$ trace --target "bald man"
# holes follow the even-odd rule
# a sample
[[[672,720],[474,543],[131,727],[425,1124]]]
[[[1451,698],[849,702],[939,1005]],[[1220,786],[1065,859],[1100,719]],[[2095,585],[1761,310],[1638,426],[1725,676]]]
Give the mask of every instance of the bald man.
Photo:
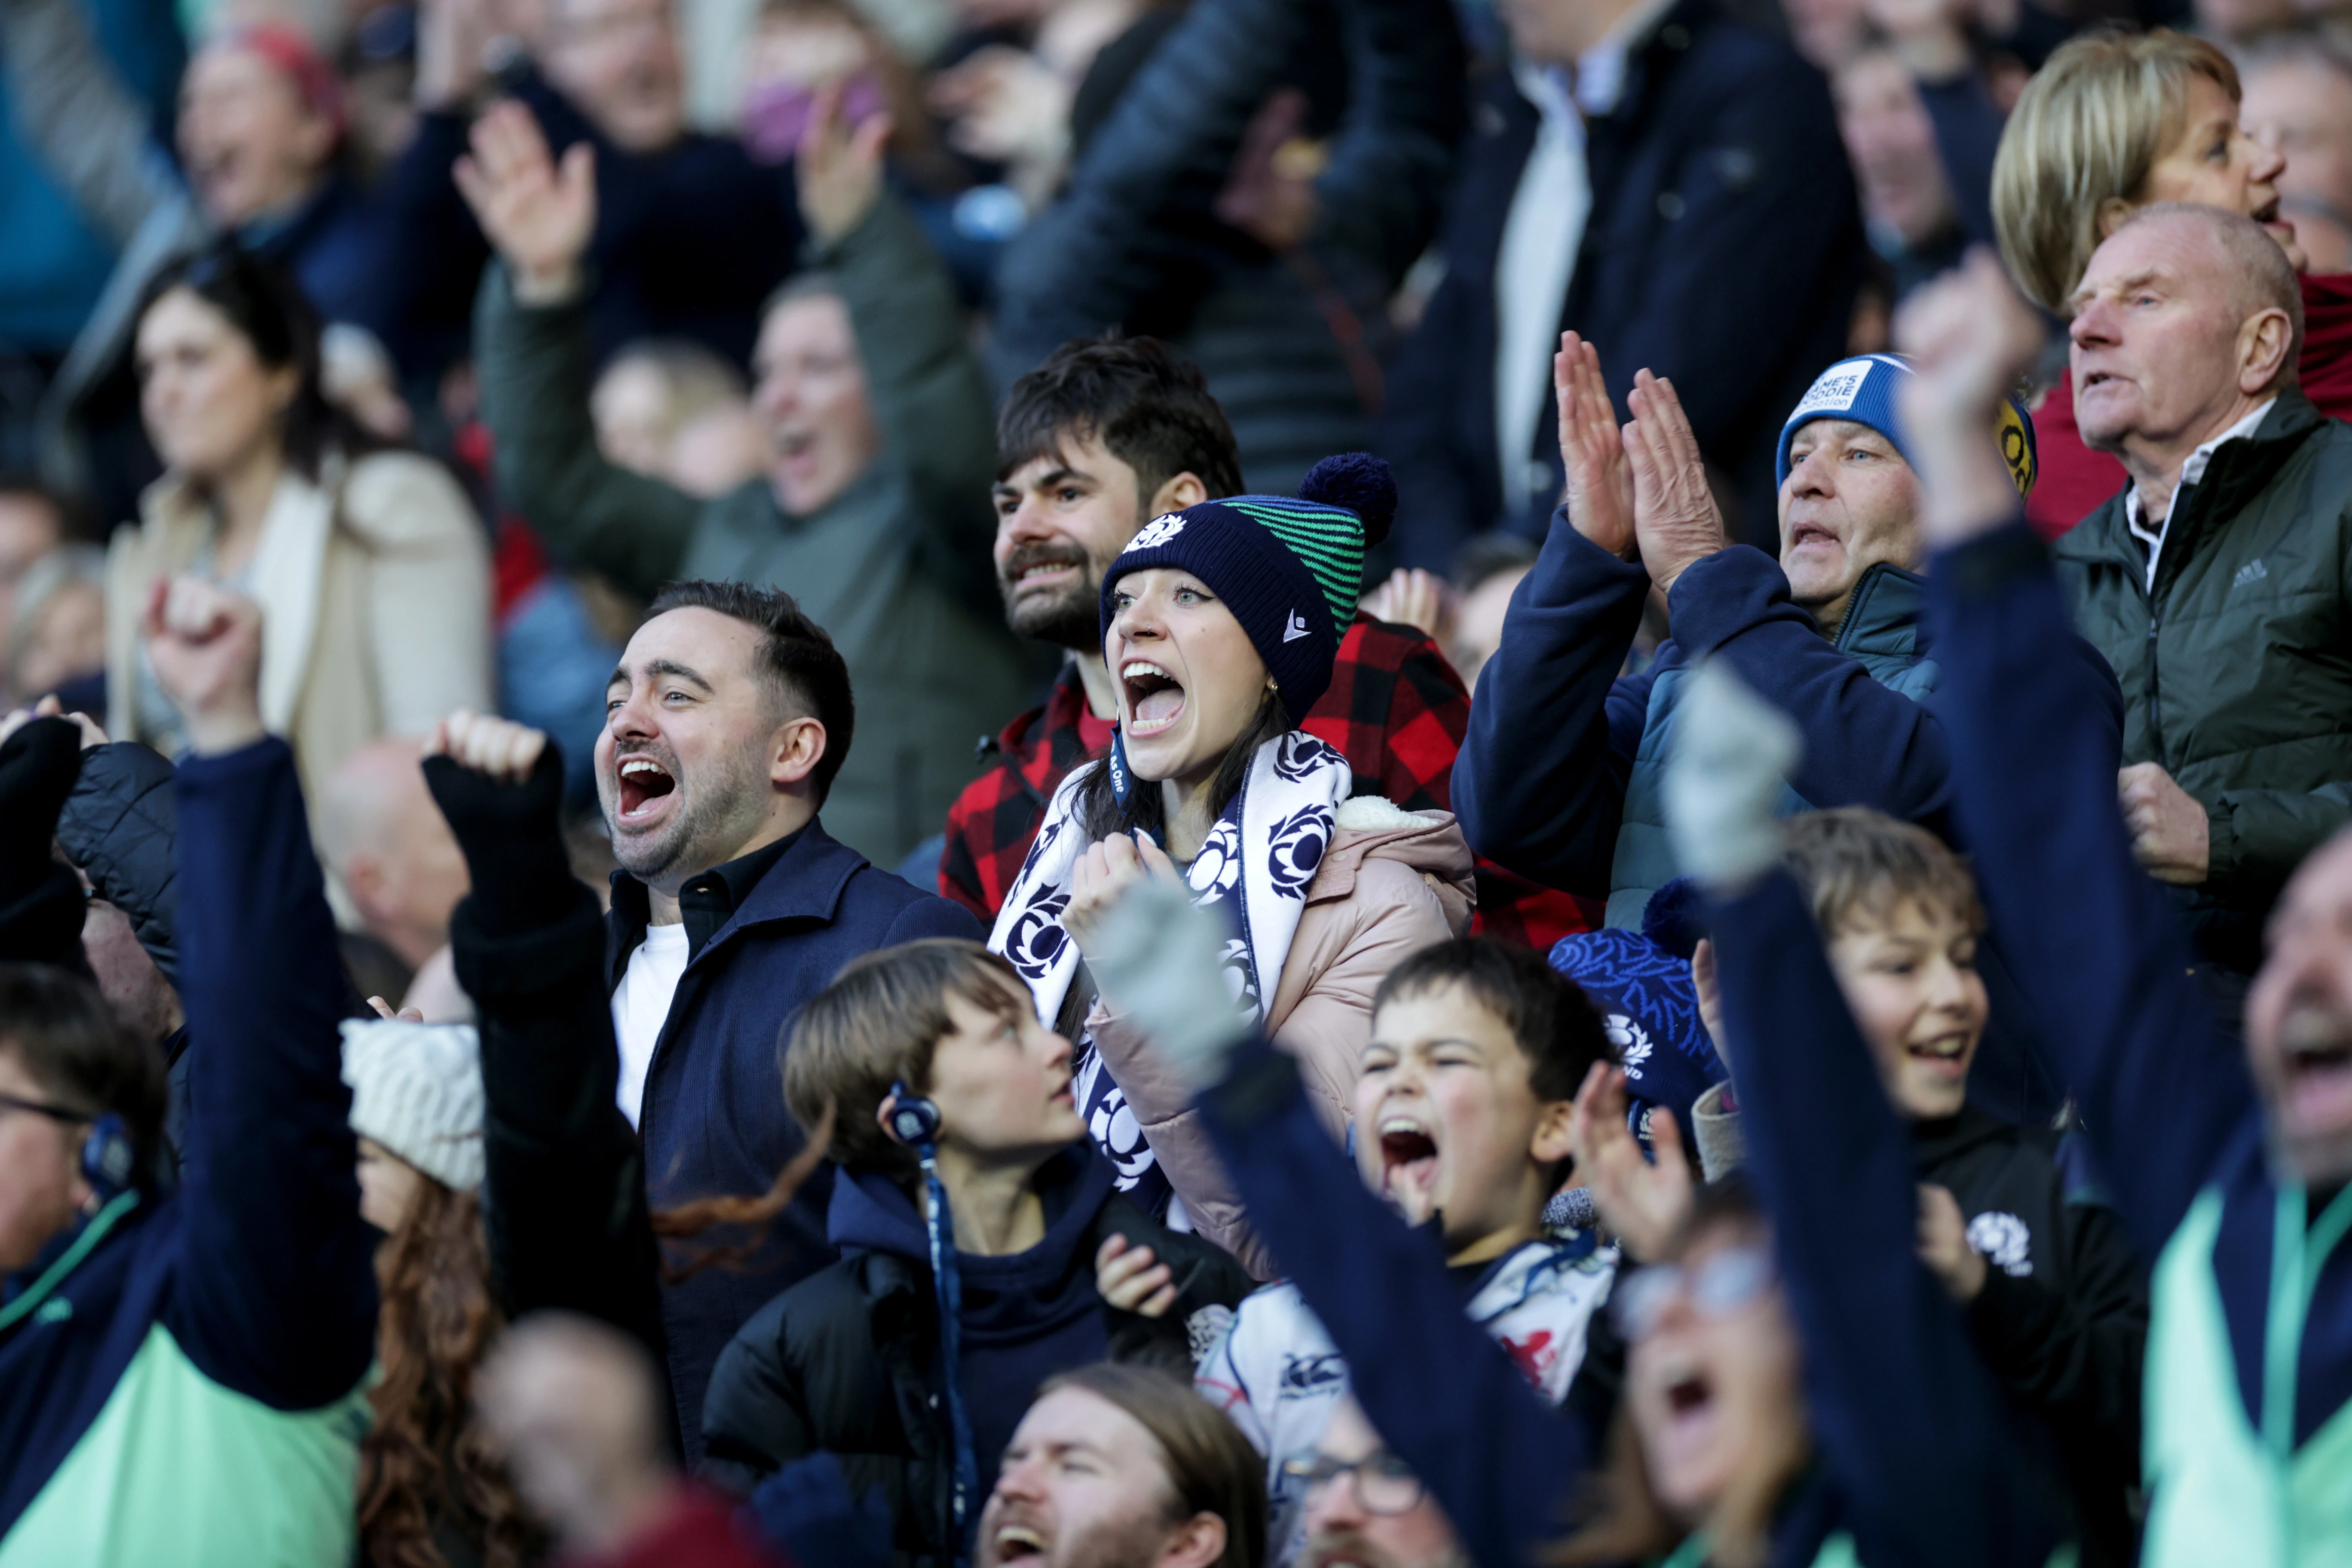
[[[2277,242],[2248,218],[2216,208],[2162,203],[2140,209],[2097,248],[2073,296],[2070,355],[2078,420],[2085,442],[2123,460],[2130,484],[2055,545],[2082,632],[2114,666],[2126,705],[2119,790],[2140,865],[2181,890],[2203,952],[2231,995],[2260,962],[2262,921],[2303,856],[2352,821],[2352,666],[2343,639],[2352,572],[2352,426],[2322,417],[2296,385],[2303,326],[2302,290]]]
[[[352,754],[331,775],[314,807],[316,841],[348,914],[424,980],[446,969],[449,918],[470,885],[465,860],[422,780],[420,742],[394,737],[375,742]]]

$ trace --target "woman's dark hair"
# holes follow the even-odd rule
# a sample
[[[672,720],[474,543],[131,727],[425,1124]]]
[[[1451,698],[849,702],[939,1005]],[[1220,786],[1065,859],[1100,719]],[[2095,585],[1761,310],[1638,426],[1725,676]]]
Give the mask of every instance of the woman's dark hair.
[[[1113,834],[1148,830],[1164,847],[1166,840],[1164,809],[1160,789],[1135,780],[1123,805],[1117,798],[1107,764],[1094,768],[1078,784],[1074,803],[1075,815],[1088,844]],[[1208,805],[1212,820],[1220,816],[1241,789],[1258,747],[1293,728],[1278,693],[1268,689],[1251,724],[1226,752],[1212,782]]]
[[[511,1481],[485,1443],[473,1421],[471,1382],[488,1344],[504,1324],[489,1291],[489,1264],[478,1198],[421,1176],[409,1212],[378,1256],[380,1379],[369,1394],[375,1419],[362,1446],[358,1512],[362,1562],[371,1568],[446,1568],[436,1529],[450,1517],[488,1568],[511,1568],[538,1559],[544,1544],[524,1513]]]
[[[1224,1550],[1212,1568],[1262,1568],[1266,1559],[1268,1510],[1265,1460],[1231,1420],[1194,1391],[1191,1384],[1161,1369],[1101,1361],[1054,1376],[1041,1386],[1038,1398],[1066,1388],[1085,1391],[1119,1408],[1144,1427],[1158,1446],[1163,1461],[1171,1525],[1204,1512],[1223,1519],[1227,1531]]]
[[[387,445],[326,398],[321,370],[320,327],[316,313],[294,279],[273,262],[226,238],[163,268],[152,279],[142,294],[133,322],[142,323],[152,307],[166,295],[183,288],[219,311],[249,343],[261,365],[273,371],[293,366],[298,374],[297,391],[284,416],[281,437],[286,462],[305,479],[316,482],[331,450],[352,457],[385,448]]]
[[[167,1096],[166,1067],[156,1046],[126,1027],[89,980],[47,964],[0,962],[0,1054],[13,1054],[42,1092],[66,1110],[93,1118],[110,1113],[121,1118],[142,1173],[153,1169],[161,1152]]]

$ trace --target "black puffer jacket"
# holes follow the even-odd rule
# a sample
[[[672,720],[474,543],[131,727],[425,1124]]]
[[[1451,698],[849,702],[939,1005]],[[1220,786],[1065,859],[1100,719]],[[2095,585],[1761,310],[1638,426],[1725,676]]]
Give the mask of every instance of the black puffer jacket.
[[[1066,340],[1118,326],[1166,338],[1199,365],[1234,428],[1249,487],[1286,494],[1323,455],[1369,447],[1381,394],[1374,345],[1389,297],[1435,231],[1464,112],[1464,54],[1450,5],[1436,0],[1199,0],[1152,52],[1081,155],[1064,195],[1009,246],[999,266],[992,372],[1002,385],[1032,368]],[[1221,219],[1217,205],[1262,106],[1277,87],[1334,53],[1345,60],[1348,104],[1315,185],[1317,215],[1302,246],[1279,256]]]
[[[2015,1127],[1969,1106],[1950,1121],[1912,1124],[1919,1179],[1950,1189],[1967,1223],[1969,1242],[1988,1261],[1985,1286],[1966,1311],[1977,1349],[2013,1396],[2048,1427],[2063,1466],[2085,1568],[2120,1568],[2133,1560],[2135,1533],[2126,1508],[2127,1492],[2139,1482],[2141,1374],[2148,1311],[2147,1279],[2116,1212],[2086,1193],[2072,1190],[2056,1157],[2056,1138],[2043,1131]]]
[[[880,1177],[843,1175],[835,1180],[828,1228],[845,1255],[835,1264],[780,1294],[744,1325],[717,1363],[705,1405],[703,1475],[744,1495],[781,1466],[820,1450],[838,1457],[854,1495],[881,1488],[894,1519],[894,1560],[903,1568],[942,1566],[961,1554],[951,1542],[953,1450],[940,1379],[937,1315],[923,1230],[911,1201]],[[1160,1365],[1190,1379],[1193,1363],[1188,1325],[1196,1312],[1234,1306],[1255,1284],[1233,1257],[1196,1236],[1170,1232],[1111,1186],[1108,1168],[1084,1141],[1040,1172],[1048,1223],[1045,1238],[1023,1255],[963,1258],[963,1394],[975,1442],[979,1494],[969,1501],[973,1524],[1006,1440],[1043,1377],[1100,1358]],[[1150,1320],[1108,1307],[1094,1293],[1094,1258],[1104,1239],[1118,1233],[1171,1265],[1180,1297],[1167,1315]]]
[[[56,836],[68,858],[90,880],[92,896],[119,907],[129,919],[135,935],[167,981],[179,984],[175,930],[178,902],[174,853],[177,822],[173,764],[147,745],[118,741],[85,752],[80,773],[58,819]]]

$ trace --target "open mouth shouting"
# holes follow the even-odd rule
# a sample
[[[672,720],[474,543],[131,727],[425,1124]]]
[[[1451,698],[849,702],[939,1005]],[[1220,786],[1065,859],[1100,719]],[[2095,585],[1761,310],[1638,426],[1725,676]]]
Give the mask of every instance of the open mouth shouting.
[[[632,826],[649,824],[667,813],[667,803],[678,788],[675,775],[667,766],[641,753],[617,757],[617,822]]]
[[[2329,1011],[2306,1005],[2289,1014],[2281,1026],[2278,1055],[2282,1122],[2290,1136],[2336,1136],[2352,1128],[2352,1022]]]
[[[1382,1194],[1417,1213],[1425,1209],[1431,1200],[1438,1170],[1438,1146],[1431,1125],[1419,1118],[1402,1113],[1384,1115],[1378,1124]]]
[[[2274,194],[2267,202],[2248,216],[2283,242],[2292,242],[2296,237],[2294,225],[2282,215],[2282,198]]]
[[[1041,1531],[1025,1523],[1008,1522],[999,1526],[987,1543],[987,1559],[991,1563],[1001,1564],[1021,1562],[1034,1563],[1043,1560],[1047,1549],[1047,1542]]]
[[[1663,1370],[1659,1382],[1668,1442],[1695,1447],[1708,1435],[1717,1410],[1712,1380],[1706,1366],[1696,1358],[1676,1357]]]
[[[1129,658],[1120,668],[1123,700],[1128,716],[1127,733],[1133,740],[1163,733],[1177,724],[1185,708],[1185,692],[1181,684],[1161,666],[1148,660]]]

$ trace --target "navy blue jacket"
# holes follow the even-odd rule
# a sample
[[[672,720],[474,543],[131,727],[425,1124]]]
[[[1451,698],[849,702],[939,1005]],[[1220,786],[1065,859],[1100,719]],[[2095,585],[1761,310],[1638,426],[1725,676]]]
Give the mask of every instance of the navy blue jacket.
[[[553,151],[585,140],[595,147],[598,212],[588,256],[598,282],[587,304],[599,363],[626,342],[650,336],[686,336],[747,367],[765,297],[796,267],[802,237],[791,168],[757,165],[735,140],[691,132],[656,154],[630,154],[604,141],[576,108],[535,75],[524,71],[505,85],[538,116]],[[467,151],[469,117],[453,112],[421,113],[415,139],[382,178],[374,193],[382,233],[369,325],[378,332],[409,381],[434,376],[468,352],[474,303],[490,248],[450,177],[454,161]]]
[[[1815,1438],[1827,1461],[1793,1487],[1775,1516],[1770,1568],[1808,1565],[1832,1532],[1852,1531],[1866,1563],[1944,1568],[2040,1568],[2050,1545],[2046,1528],[2022,1499],[1995,1393],[1968,1347],[1957,1315],[1915,1262],[1908,1137],[1881,1103],[1885,1127],[1815,1130],[1783,1109],[1803,1084],[1762,1085],[1777,1187],[1811,1207],[1780,1227],[1781,1267],[1803,1336]],[[1348,1361],[1356,1399],[1455,1523],[1468,1559],[1485,1568],[1526,1568],[1568,1534],[1570,1503],[1595,1457],[1580,1419],[1542,1404],[1503,1350],[1465,1315],[1434,1226],[1412,1227],[1368,1190],[1316,1116],[1291,1058],[1253,1042],[1203,1101],[1206,1122],[1262,1236]],[[1802,1171],[1788,1146],[1809,1144]]]
[[[1759,541],[1771,533],[1774,450],[1780,424],[1821,369],[1843,356],[1865,249],[1855,190],[1825,83],[1786,43],[1727,16],[1712,0],[1681,0],[1632,51],[1618,108],[1586,122],[1591,206],[1560,321],[1595,343],[1620,410],[1640,367],[1673,379],[1704,453],[1729,475],[1748,517],[1742,531]],[[1400,563],[1444,570],[1468,536],[1501,525],[1539,540],[1560,473],[1549,391],[1528,455],[1551,469],[1543,509],[1505,519],[1495,419],[1496,268],[1507,215],[1540,118],[1500,70],[1475,89],[1471,125],[1443,239],[1445,276],[1391,374],[1382,450],[1394,466],[1402,497],[1393,535]]]
[[[2217,1026],[2171,900],[2137,868],[2116,805],[2114,760],[2093,732],[2097,697],[2061,650],[2071,635],[2067,601],[2042,547],[2021,521],[1948,553],[1934,565],[1930,612],[1946,667],[1942,710],[1954,742],[1955,809],[1965,829],[1982,895],[2028,995],[2050,1025],[2045,1038],[2079,1098],[2085,1133],[2116,1207],[2144,1257],[2153,1262],[2203,1188],[2217,1187],[2223,1202],[2213,1267],[2249,1422],[2261,1432],[2276,1192],[2264,1159],[2263,1117],[2242,1055]],[[2319,1267],[2297,1358],[2294,1440],[2299,1446],[2352,1396],[2352,1248],[2338,1247]]]
[[[875,950],[929,936],[982,940],[984,933],[968,910],[874,867],[811,822],[688,961],[647,1071],[639,1124],[648,1197],[656,1211],[696,1198],[765,1192],[804,1142],[783,1104],[779,1076],[782,1049],[799,1009],[852,960]],[[704,1394],[719,1355],[743,1323],[780,1290],[833,1261],[825,1222],[830,1167],[822,1167],[772,1226],[764,1244],[740,1267],[710,1268],[662,1289],[661,1313],[679,1426],[689,1464],[699,1459]],[[607,994],[619,984],[646,927],[647,893],[643,884],[622,873],[614,878],[604,976]]]
[[[269,1517],[305,1508],[349,1510],[348,1483],[365,1411],[354,1399],[375,1352],[376,1290],[372,1235],[362,1223],[338,1027],[346,987],[290,750],[275,737],[226,755],[184,760],[177,775],[180,984],[191,1030],[206,1042],[178,1188],[126,1194],[42,1261],[53,1265],[84,1237],[93,1243],[36,1304],[25,1295],[39,1268],[8,1282],[7,1298],[26,1306],[0,1329],[0,1535],[11,1531],[90,1429],[133,1361],[160,1333],[208,1384],[257,1404],[198,1395],[158,1402],[141,1420],[174,1424],[157,1440],[184,1446],[247,1436],[205,1429],[207,1419],[252,1424],[352,1405],[345,1416],[321,1415],[313,1427],[325,1468],[250,1478],[250,1506]],[[174,1498],[83,1498],[94,1519],[171,1521]],[[343,1496],[320,1496],[320,1481],[334,1484],[340,1451]],[[217,1526],[219,1509],[194,1510]]]

